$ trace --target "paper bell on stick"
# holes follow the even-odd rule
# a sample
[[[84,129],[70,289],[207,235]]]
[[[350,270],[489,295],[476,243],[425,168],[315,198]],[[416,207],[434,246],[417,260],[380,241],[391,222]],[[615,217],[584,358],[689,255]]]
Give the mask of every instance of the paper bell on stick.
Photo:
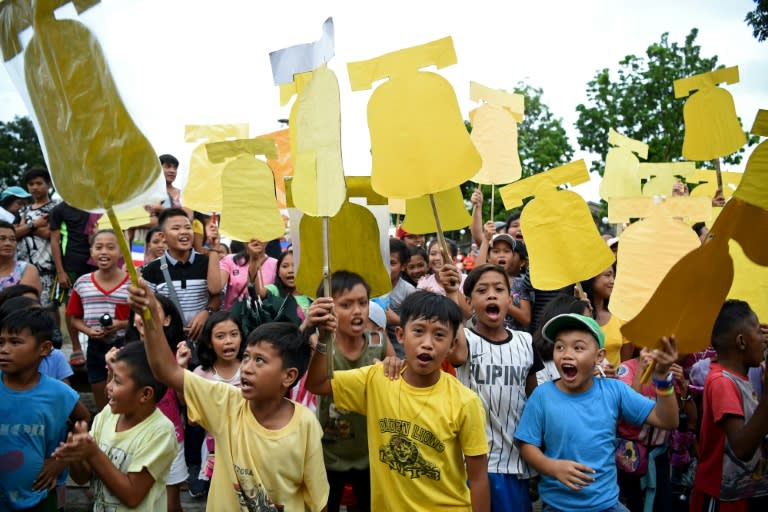
[[[156,153],[147,139],[134,122],[121,99],[98,40],[88,28],[77,20],[56,19],[54,12],[61,2],[40,0],[34,4],[34,32],[24,54],[25,81],[56,190],[66,202],[80,209],[89,210],[113,207],[127,202],[143,193],[160,177],[160,166]]]
[[[211,143],[206,145],[208,159],[215,163],[226,161],[222,174],[222,188],[223,198],[222,221],[219,229],[222,234],[233,239],[246,242],[254,238],[265,242],[282,237],[285,232],[285,224],[276,204],[274,178],[271,170],[264,161],[257,159],[254,155],[264,155],[271,159],[276,157],[275,143],[270,140],[245,139]]]
[[[524,96],[493,89],[474,82],[470,82],[470,96],[473,101],[481,101],[485,103],[470,112],[470,121],[472,125],[471,140],[482,157],[482,167],[472,179],[476,183],[488,185],[498,185],[510,183],[519,180],[522,173],[522,169],[518,153],[518,131],[517,124],[524,120]]]
[[[710,160],[729,155],[737,150],[746,143],[746,136],[739,123],[733,99],[729,91],[716,86],[720,83],[734,84],[739,81],[738,67],[734,66],[692,76],[674,81],[675,98],[683,98],[695,91],[685,103],[683,111],[685,126],[685,132],[682,153],[685,158],[691,160]]]
[[[200,142],[192,151],[190,158],[188,180],[182,192],[182,202],[184,206],[196,211],[210,213],[222,211],[223,198],[222,185],[222,173],[224,166],[224,161],[214,163],[207,159],[206,144],[212,142],[223,141],[231,138],[238,139],[248,138],[249,124],[220,124],[218,125],[185,125],[185,142]]]
[[[352,62],[347,65],[353,91],[369,89],[375,81],[388,77],[372,94],[368,104],[368,120],[372,151],[372,186],[376,192],[386,197],[407,199],[436,193],[456,186],[473,177],[481,166],[481,159],[467,132],[454,90],[448,81],[438,74],[419,70],[434,63],[439,69],[457,62],[451,38],[447,37],[433,42],[387,54],[367,61]]]
[[[609,223],[626,223],[632,218],[644,219],[628,226],[620,235],[617,259],[617,274],[609,306],[610,311],[623,321],[631,319],[641,311],[671,267],[684,256],[701,245],[700,240],[687,223],[677,217],[683,217],[690,223],[710,218],[711,202],[708,198],[674,197],[659,203],[652,198],[643,196],[634,198],[613,198],[609,203]],[[647,257],[652,246],[653,258]]]
[[[583,160],[578,160],[519,181],[501,188],[500,193],[507,210],[518,207],[526,197],[535,196],[524,208],[520,218],[530,259],[532,263],[530,271],[532,285],[539,290],[555,290],[598,275],[614,262],[614,255],[600,235],[595,224],[588,206],[581,196],[571,190],[557,190],[558,186],[568,183],[572,185],[589,181],[589,174]],[[568,257],[563,259],[562,252],[565,247],[568,251]]]
[[[608,143],[612,146],[606,155],[604,175],[599,188],[601,198],[607,201],[615,197],[633,197],[641,195],[641,179],[639,167],[640,163],[638,157],[647,159],[648,145],[620,134],[612,128],[609,131]]]

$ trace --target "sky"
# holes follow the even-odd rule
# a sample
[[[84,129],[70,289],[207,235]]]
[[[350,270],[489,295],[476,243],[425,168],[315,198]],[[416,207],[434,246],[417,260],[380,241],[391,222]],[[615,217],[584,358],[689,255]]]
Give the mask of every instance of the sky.
[[[158,153],[173,153],[181,162],[177,184],[184,186],[190,153],[196,145],[183,141],[185,124],[249,123],[251,137],[282,128],[277,119],[288,118],[289,106],[280,107],[278,89],[273,83],[268,52],[319,39],[324,19],[334,17],[336,52],[329,65],[338,75],[342,109],[342,150],[346,175],[370,175],[370,145],[365,110],[371,91],[351,92],[345,64],[452,35],[459,64],[438,71],[453,84],[464,118],[476,105],[468,99],[470,79],[495,88],[510,89],[521,79],[544,90],[543,100],[564,123],[572,146],[577,149],[576,106],[586,101],[586,84],[600,68],[616,69],[624,55],[640,55],[666,31],[672,40],[682,43],[692,27],[698,28],[702,56],[718,55],[720,64],[739,65],[741,82],[729,87],[745,129],[749,129],[759,108],[768,108],[768,43],[757,43],[743,18],[754,6],[753,0],[648,0],[636,2],[610,0],[473,2],[426,0],[367,2],[303,0],[270,3],[247,0],[105,0],[79,17],[98,35],[125,104]],[[12,79],[21,68],[17,61],[0,72],[0,122],[29,112]],[[575,189],[587,199],[597,201],[597,177]],[[59,17],[76,17],[73,7],[59,10]],[[575,158],[585,158],[588,165],[596,156],[577,151]]]

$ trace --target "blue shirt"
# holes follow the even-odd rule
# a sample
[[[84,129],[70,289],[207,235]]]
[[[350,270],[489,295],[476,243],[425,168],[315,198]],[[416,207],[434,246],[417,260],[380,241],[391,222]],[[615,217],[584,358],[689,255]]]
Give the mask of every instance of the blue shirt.
[[[543,474],[539,488],[542,500],[556,509],[574,511],[602,511],[615,505],[618,501],[617,471],[615,463],[616,427],[619,417],[635,424],[642,424],[655,405],[654,401],[641,395],[624,383],[615,379],[595,378],[589,390],[580,394],[569,394],[560,390],[554,381],[547,382],[537,387],[527,402],[520,422],[514,436],[516,440],[539,447],[547,457],[560,460],[571,460],[586,465],[597,472],[591,476],[596,480],[578,492],[569,489],[555,478]]]
[[[41,374],[46,375],[57,380],[62,380],[68,378],[73,375],[73,371],[62,351],[58,349],[53,349],[51,353],[43,358],[40,363],[38,370]]]
[[[49,457],[61,441],[65,440],[67,432],[67,421],[79,399],[78,393],[62,382],[43,375],[35,387],[22,391],[11,390],[4,385],[0,371],[0,510],[32,508],[47,496],[47,491],[32,492],[33,482],[41,470],[45,459]]]

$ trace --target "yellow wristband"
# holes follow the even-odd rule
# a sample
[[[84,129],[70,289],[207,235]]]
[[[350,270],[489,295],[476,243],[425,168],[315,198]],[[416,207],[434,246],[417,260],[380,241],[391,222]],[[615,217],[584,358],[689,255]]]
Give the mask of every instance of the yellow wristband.
[[[674,387],[671,386],[667,388],[661,388],[663,389],[656,388],[656,394],[659,396],[670,396],[674,395],[675,391]]]

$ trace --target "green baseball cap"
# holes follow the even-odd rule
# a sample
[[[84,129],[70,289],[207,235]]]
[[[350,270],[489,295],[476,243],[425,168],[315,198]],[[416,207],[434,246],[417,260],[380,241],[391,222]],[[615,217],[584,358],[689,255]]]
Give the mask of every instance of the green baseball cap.
[[[591,333],[597,341],[600,348],[604,348],[605,344],[605,335],[597,322],[593,318],[574,313],[556,315],[543,326],[542,333],[545,339],[554,343],[557,333],[563,330],[571,328],[576,328],[580,330],[585,330]]]

